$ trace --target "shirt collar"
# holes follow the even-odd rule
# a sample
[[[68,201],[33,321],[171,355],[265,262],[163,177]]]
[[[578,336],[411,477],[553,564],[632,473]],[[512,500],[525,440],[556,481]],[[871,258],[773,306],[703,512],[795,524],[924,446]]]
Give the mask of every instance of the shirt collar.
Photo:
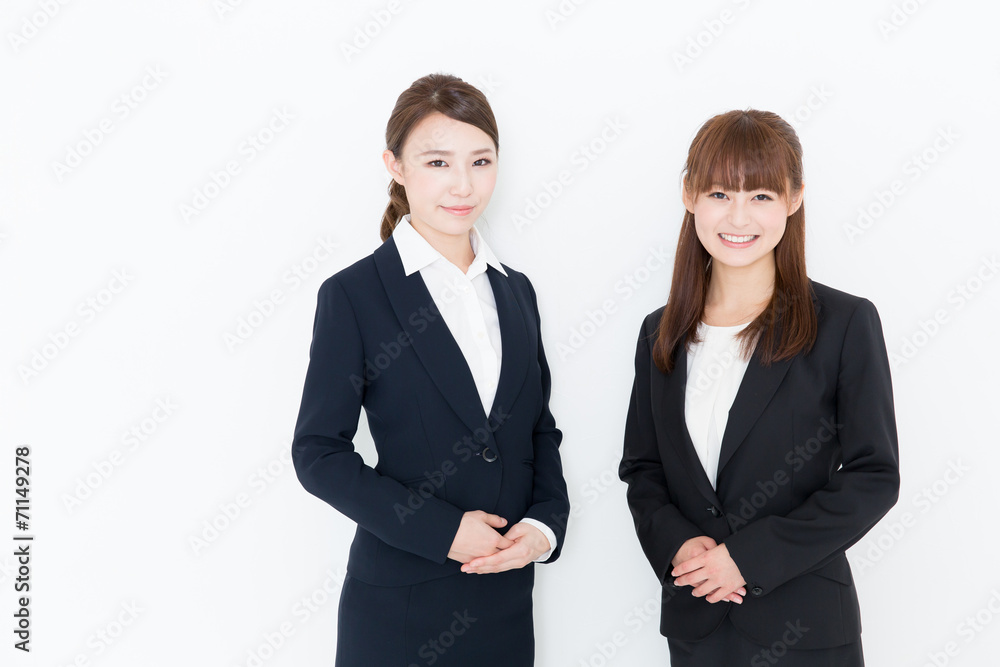
[[[392,234],[403,265],[405,275],[409,275],[439,260],[452,264],[411,226],[410,214],[406,214],[398,222]],[[507,276],[506,272],[474,224],[470,230],[470,241],[475,257],[467,273],[470,278],[485,271],[488,264]]]

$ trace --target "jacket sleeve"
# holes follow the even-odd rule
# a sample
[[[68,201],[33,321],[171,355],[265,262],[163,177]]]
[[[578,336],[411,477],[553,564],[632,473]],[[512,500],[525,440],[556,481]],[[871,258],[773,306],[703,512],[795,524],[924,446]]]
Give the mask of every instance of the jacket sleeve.
[[[364,349],[362,337],[349,297],[334,276],[320,287],[307,373],[292,445],[292,459],[298,478],[306,490],[323,500],[389,545],[444,564],[464,513],[461,509],[438,498],[416,495],[395,479],[382,475],[366,464],[354,448],[352,440],[356,432],[365,391]]]
[[[889,364],[877,309],[870,301],[862,299],[856,307],[847,326],[840,357],[836,391],[836,427],[842,452],[842,467],[832,474],[828,483],[786,515],[764,517],[749,524],[724,541],[748,585],[762,589],[758,594],[765,594],[781,584],[815,568],[860,540],[897,502],[899,486],[898,447]]]
[[[635,355],[635,374],[625,426],[623,457],[619,467],[619,476],[627,485],[627,501],[641,546],[661,585],[672,583],[671,561],[685,541],[694,537],[705,535],[703,531],[682,515],[678,507],[671,502],[654,427],[650,392],[652,357],[644,322],[640,332]]]
[[[538,333],[538,363],[541,373],[542,408],[533,430],[534,470],[532,503],[524,517],[540,521],[552,529],[556,536],[556,546],[545,563],[554,562],[560,554],[565,539],[566,527],[570,509],[567,488],[562,469],[559,447],[562,440],[562,432],[556,427],[554,418],[549,408],[549,401],[551,390],[551,379],[542,344],[540,316],[534,289],[525,277],[532,301]]]

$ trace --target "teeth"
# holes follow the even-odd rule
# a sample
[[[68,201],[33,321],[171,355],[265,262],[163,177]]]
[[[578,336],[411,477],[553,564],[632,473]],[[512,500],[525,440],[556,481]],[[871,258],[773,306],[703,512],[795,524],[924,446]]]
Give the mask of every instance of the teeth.
[[[756,238],[756,235],[736,236],[723,233],[719,235],[724,239],[730,242],[737,243],[744,243],[752,240]]]

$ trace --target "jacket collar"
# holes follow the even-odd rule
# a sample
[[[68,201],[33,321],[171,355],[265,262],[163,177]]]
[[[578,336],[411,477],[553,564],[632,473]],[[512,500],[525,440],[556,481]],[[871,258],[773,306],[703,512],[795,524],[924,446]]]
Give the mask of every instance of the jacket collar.
[[[688,430],[685,417],[685,390],[687,382],[687,354],[685,337],[675,352],[673,371],[669,374],[663,374],[653,365],[651,371],[652,380],[651,395],[652,406],[662,406],[661,410],[654,410],[654,422],[658,439],[670,442],[688,467],[695,485],[707,499],[717,507],[722,506],[698,456]],[[794,358],[775,362],[768,366],[761,364],[759,350],[755,348],[729,413],[727,424],[722,440],[718,469],[719,474],[743,442],[783,381]],[[821,307],[814,289],[810,288],[812,303],[819,319]],[[781,324],[779,320],[777,334],[781,333]]]
[[[484,411],[473,377],[459,346],[438,309],[418,272],[406,275],[394,238],[390,236],[373,254],[379,277],[399,323],[428,374],[461,420],[472,432],[487,425],[494,431],[502,424],[505,415],[510,410],[525,379],[529,365],[527,329],[524,316],[505,275],[489,263],[487,271],[496,302],[501,333],[502,354],[500,375],[496,395],[488,417]]]

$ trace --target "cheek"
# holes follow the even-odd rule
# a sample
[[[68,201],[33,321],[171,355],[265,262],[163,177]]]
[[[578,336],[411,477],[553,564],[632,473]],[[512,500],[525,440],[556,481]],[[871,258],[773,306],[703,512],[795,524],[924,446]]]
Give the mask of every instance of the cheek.
[[[496,170],[491,170],[487,172],[480,172],[475,179],[475,188],[481,197],[488,199],[491,195],[495,188],[497,178],[497,174]]]
[[[428,170],[421,170],[411,174],[407,180],[406,193],[412,207],[419,207],[424,204],[429,200],[433,200],[441,188],[435,173]]]
[[[695,206],[694,214],[695,222],[695,229],[698,237],[704,244],[714,238],[717,225],[717,216],[711,207]]]
[[[774,236],[776,240],[781,238],[786,227],[787,217],[784,210],[777,210],[769,213],[769,215],[762,221],[762,225],[770,235]]]

